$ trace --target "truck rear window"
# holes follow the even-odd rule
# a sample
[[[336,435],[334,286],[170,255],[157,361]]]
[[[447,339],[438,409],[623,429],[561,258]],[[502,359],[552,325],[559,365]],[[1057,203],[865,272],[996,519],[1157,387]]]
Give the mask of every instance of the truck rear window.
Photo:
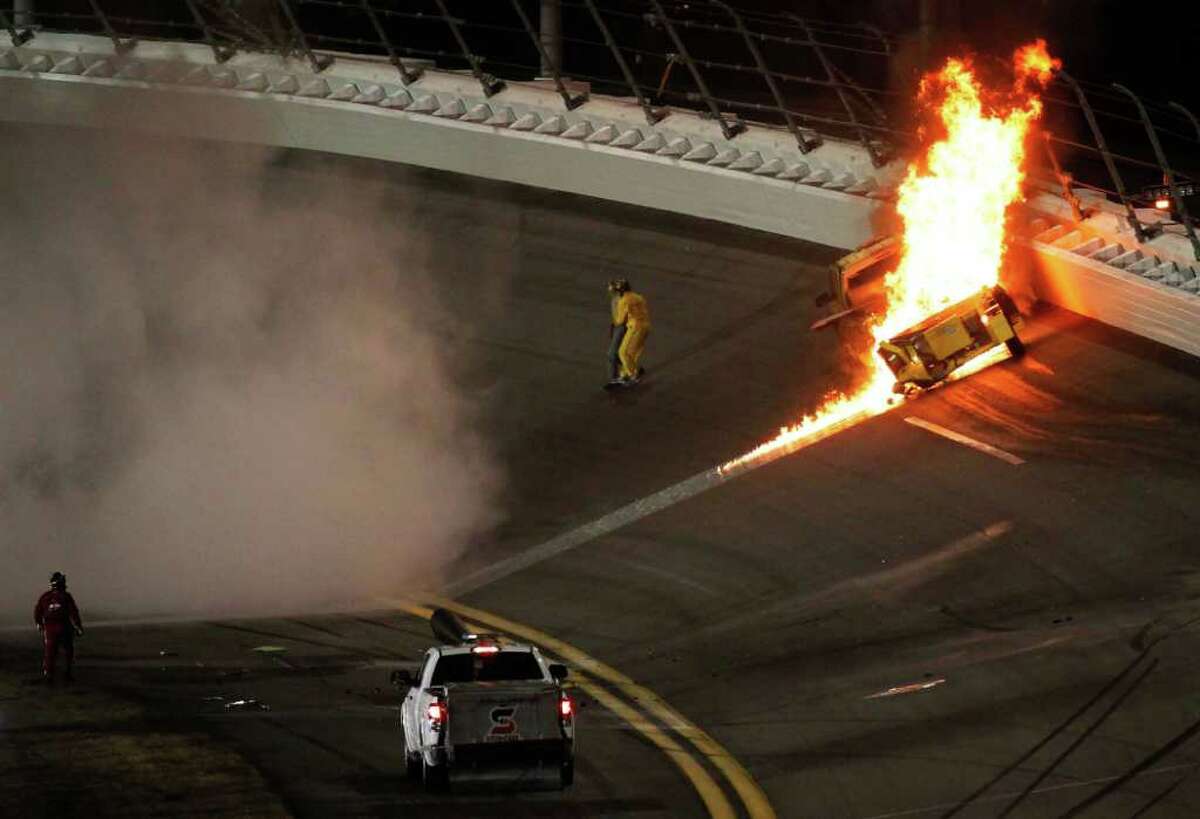
[[[431,685],[441,685],[455,683],[543,680],[543,673],[532,653],[525,651],[502,651],[494,655],[458,654],[440,657],[431,679]]]

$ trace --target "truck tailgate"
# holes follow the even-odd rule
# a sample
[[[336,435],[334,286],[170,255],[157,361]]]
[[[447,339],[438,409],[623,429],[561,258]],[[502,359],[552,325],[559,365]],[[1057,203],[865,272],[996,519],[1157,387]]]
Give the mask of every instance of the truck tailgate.
[[[562,736],[558,718],[558,688],[552,684],[540,682],[530,683],[495,683],[478,682],[451,686],[448,691],[448,740],[452,746],[494,743],[523,742],[558,739]]]

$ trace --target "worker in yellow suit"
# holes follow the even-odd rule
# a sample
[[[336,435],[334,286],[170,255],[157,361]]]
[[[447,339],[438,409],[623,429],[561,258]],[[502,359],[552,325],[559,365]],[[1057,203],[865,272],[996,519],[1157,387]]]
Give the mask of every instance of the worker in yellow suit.
[[[612,296],[612,332],[614,337],[623,333],[617,351],[619,371],[609,386],[629,386],[637,383],[644,372],[639,363],[651,325],[648,306],[645,298],[632,290],[628,280],[622,278],[609,281],[609,291]]]

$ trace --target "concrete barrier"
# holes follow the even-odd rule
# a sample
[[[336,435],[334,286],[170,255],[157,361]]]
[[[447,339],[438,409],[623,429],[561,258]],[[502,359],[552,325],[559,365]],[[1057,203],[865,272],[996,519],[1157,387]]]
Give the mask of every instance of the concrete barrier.
[[[143,131],[160,134],[309,149],[412,164],[671,211],[849,249],[882,232],[893,217],[885,205],[904,169],[897,163],[876,169],[861,145],[830,140],[803,154],[787,132],[755,126],[730,141],[715,122],[683,110],[649,126],[639,106],[626,99],[593,97],[583,106],[567,113],[550,85],[509,83],[505,90],[488,98],[469,75],[429,70],[408,86],[386,62],[345,55],[318,76],[305,61],[244,53],[216,66],[209,48],[192,43],[141,42],[131,54],[117,55],[107,38],[43,33],[19,48],[0,48],[0,120]],[[1186,240],[1167,229],[1150,241],[1138,242],[1111,203],[1088,199],[1089,216],[1076,224],[1063,198],[1044,191],[1029,200],[1033,227],[1028,241],[1036,252],[1035,290],[1042,298],[1098,320],[1200,356],[1200,268]]]
[[[861,145],[830,140],[804,155],[788,133],[759,127],[728,141],[714,121],[680,110],[651,127],[637,104],[617,98],[594,98],[577,110],[564,112],[560,97],[546,84],[514,84],[488,98],[469,75],[429,70],[407,87],[389,63],[346,56],[317,76],[306,62],[244,53],[217,67],[205,46],[179,43],[140,43],[131,55],[116,56],[108,39],[83,35],[42,34],[20,48],[0,49],[0,117],[10,121],[140,130],[161,134],[311,149],[406,163],[592,196],[722,221],[839,247],[854,247],[872,236],[880,198],[901,173],[899,164],[877,170]]]
[[[1065,200],[1057,196],[1043,193],[1030,199],[1029,208],[1034,215],[1028,239],[1035,252],[1034,289],[1040,298],[1111,325],[1200,357],[1200,261],[1195,260],[1189,241],[1163,223],[1161,233],[1146,242],[1139,242],[1117,205],[1092,196],[1083,199],[1090,215],[1076,223]],[[1147,212],[1138,214],[1146,223],[1164,219],[1159,213]]]

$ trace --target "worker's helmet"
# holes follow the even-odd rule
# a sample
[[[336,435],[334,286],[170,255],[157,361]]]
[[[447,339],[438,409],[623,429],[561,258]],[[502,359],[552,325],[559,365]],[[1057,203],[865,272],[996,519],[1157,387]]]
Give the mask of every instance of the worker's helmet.
[[[66,576],[61,572],[55,571],[50,578],[50,587],[56,589],[66,589]]]
[[[610,292],[618,294],[624,293],[631,290],[631,286],[628,280],[623,278],[617,278],[609,281],[608,288]]]

